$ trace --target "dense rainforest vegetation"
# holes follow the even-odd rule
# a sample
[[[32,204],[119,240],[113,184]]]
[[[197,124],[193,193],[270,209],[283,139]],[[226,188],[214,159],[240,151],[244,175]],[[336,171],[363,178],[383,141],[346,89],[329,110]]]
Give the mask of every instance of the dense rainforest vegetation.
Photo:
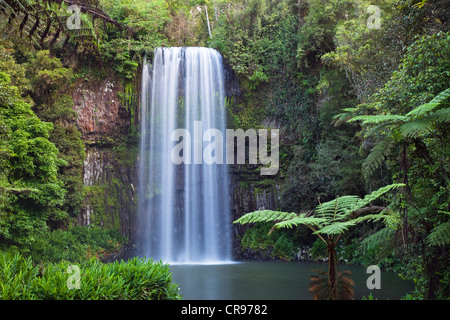
[[[65,298],[145,299],[180,298],[165,266],[136,260],[129,261],[130,278],[112,276],[127,266],[117,263],[103,265],[99,262],[119,252],[129,241],[117,223],[119,190],[124,189],[119,178],[113,176],[110,185],[86,185],[83,180],[83,168],[89,141],[84,141],[77,120],[73,96],[79,86],[113,78],[119,82],[121,102],[130,118],[130,125],[120,137],[102,136],[96,144],[111,147],[120,165],[132,167],[137,156],[140,70],[145,56],[151,57],[154,47],[175,46],[205,46],[217,49],[238,79],[240,94],[227,99],[228,128],[280,128],[280,172],[275,176],[239,181],[244,186],[252,185],[256,189],[275,184],[281,187],[276,210],[287,213],[314,212],[319,204],[350,195],[360,199],[390,185],[389,191],[371,198],[369,209],[383,215],[381,220],[336,225],[325,233],[341,239],[336,254],[349,263],[366,265],[377,264],[415,282],[416,290],[407,296],[411,299],[449,299],[448,246],[450,242],[450,135],[450,57],[449,2],[444,0],[189,0],[78,0],[0,0],[0,298],[26,299]],[[270,218],[265,223],[255,224],[239,239],[241,245],[257,251],[272,248],[271,257],[290,261],[301,246],[308,245],[313,256],[326,256],[326,246],[299,223],[296,229],[274,229]],[[84,264],[93,283],[76,292],[68,290],[61,275],[61,286],[50,291],[52,270],[66,270],[70,263]],[[101,274],[112,278],[104,292],[95,292],[93,279]],[[88,226],[79,224],[81,212],[88,205],[96,211]],[[72,3],[81,9],[77,22],[68,8]],[[24,279],[10,280],[21,269]],[[45,263],[49,271],[44,273],[39,265]],[[72,28],[78,22],[82,28]]]

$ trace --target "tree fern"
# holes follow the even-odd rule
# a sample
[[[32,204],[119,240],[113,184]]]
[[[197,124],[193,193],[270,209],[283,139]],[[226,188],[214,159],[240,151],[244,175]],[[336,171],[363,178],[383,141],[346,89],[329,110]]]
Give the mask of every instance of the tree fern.
[[[242,224],[265,222],[273,222],[274,225],[269,233],[275,228],[292,228],[299,225],[305,225],[311,229],[327,246],[328,260],[328,272],[323,274],[327,276],[328,280],[324,281],[323,277],[318,276],[312,277],[311,290],[314,294],[315,299],[327,297],[327,299],[337,299],[345,297],[353,298],[353,291],[350,286],[354,283],[351,279],[344,277],[336,271],[336,253],[335,248],[341,235],[351,227],[356,225],[364,221],[386,219],[390,216],[383,213],[388,209],[384,207],[364,207],[388,192],[403,185],[404,184],[392,184],[379,189],[366,196],[362,199],[357,196],[347,196],[339,197],[331,201],[319,204],[315,209],[312,215],[308,212],[298,214],[268,210],[261,210],[245,214],[234,222]],[[364,214],[374,211],[380,211],[375,214]]]
[[[355,115],[359,108],[352,108],[342,109],[346,112],[335,117],[335,124],[340,124],[344,122],[360,122],[363,126],[367,126],[367,137],[381,132],[386,129],[386,126],[391,126],[391,131],[399,130],[403,138],[410,139],[415,139],[428,133],[432,133],[436,123],[450,123],[450,87],[437,95],[430,101],[415,108],[404,115],[389,114],[367,115]],[[392,149],[396,141],[398,142],[398,137],[392,134],[389,134],[382,138],[380,142],[374,147],[366,158],[362,165],[363,173],[366,179],[370,177],[376,169],[378,169]]]
[[[357,224],[363,221],[372,220],[383,219],[387,216],[380,214],[365,215],[361,217],[352,218],[352,214],[357,210],[361,209],[388,192],[396,188],[403,186],[403,184],[392,184],[381,188],[364,197],[363,199],[357,196],[345,196],[339,197],[331,201],[319,204],[316,208],[312,217],[305,213],[300,214],[268,210],[260,210],[245,214],[233,223],[245,224],[263,222],[273,222],[275,228],[291,228],[300,225],[305,225],[311,228],[315,234],[326,234],[333,235],[345,232],[348,228]]]

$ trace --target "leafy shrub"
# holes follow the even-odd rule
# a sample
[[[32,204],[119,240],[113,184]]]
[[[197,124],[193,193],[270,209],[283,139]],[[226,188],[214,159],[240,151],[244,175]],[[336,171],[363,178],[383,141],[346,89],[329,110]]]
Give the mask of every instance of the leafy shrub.
[[[177,284],[173,283],[169,266],[160,262],[135,258],[125,261],[104,264],[94,258],[77,265],[80,269],[79,288],[69,288],[69,284],[75,274],[69,270],[70,263],[65,261],[43,265],[35,265],[30,257],[26,258],[19,254],[11,255],[0,253],[0,299],[33,300],[124,300],[170,300],[181,299]]]
[[[251,249],[270,257],[289,261],[293,259],[297,245],[294,237],[291,232],[284,230],[274,230],[269,236],[268,234],[272,226],[269,224],[262,224],[260,225],[256,225],[246,231],[241,240],[241,247]]]
[[[316,240],[310,250],[310,253],[313,259],[323,258],[327,257],[327,247],[325,243],[320,239],[316,239]]]
[[[35,243],[32,254],[33,259],[37,261],[54,262],[65,260],[76,263],[85,261],[93,257],[100,259],[105,257],[113,253],[117,253],[120,249],[124,239],[118,232],[93,226],[86,227],[84,226],[75,226],[65,230],[56,230],[42,235]]]
[[[287,236],[286,234],[282,234],[276,241],[274,245],[274,249],[272,255],[279,258],[283,260],[288,260],[288,261],[292,260],[295,252],[296,246],[294,241],[292,237]]]

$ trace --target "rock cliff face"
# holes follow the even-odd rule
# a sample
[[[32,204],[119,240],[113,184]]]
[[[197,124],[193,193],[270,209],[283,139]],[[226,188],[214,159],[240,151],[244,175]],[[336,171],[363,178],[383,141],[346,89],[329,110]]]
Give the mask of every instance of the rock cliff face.
[[[73,99],[75,104],[74,109],[78,113],[77,124],[82,134],[82,139],[88,143],[97,144],[100,142],[107,143],[113,139],[119,139],[128,133],[131,122],[130,112],[121,103],[118,94],[122,90],[115,80],[107,79],[98,83],[84,82],[80,83],[73,95]]]
[[[79,83],[72,97],[74,102],[74,109],[77,113],[77,125],[82,134],[82,138],[85,142],[85,154],[83,179],[84,181],[85,199],[81,213],[77,220],[83,225],[95,224],[116,229],[132,241],[135,227],[135,211],[137,178],[136,173],[136,155],[133,150],[124,148],[132,123],[131,110],[122,104],[119,96],[123,89],[112,79],[107,79],[98,83],[86,82]]]

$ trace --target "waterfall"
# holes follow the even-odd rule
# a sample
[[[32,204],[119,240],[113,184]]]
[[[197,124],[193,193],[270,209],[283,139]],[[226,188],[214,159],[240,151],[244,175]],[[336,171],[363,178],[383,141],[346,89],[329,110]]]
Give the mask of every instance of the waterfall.
[[[206,164],[195,152],[195,148],[201,148],[202,137],[207,129],[216,129],[225,134],[226,121],[223,64],[221,56],[215,49],[191,47],[185,48],[155,48],[152,64],[144,63],[142,83],[141,132],[139,166],[139,215],[138,219],[141,255],[171,263],[218,263],[230,260],[231,254],[231,224],[228,168],[225,164]],[[172,160],[171,153],[179,141],[171,141],[174,130],[182,128],[191,135],[190,149],[184,148],[181,156],[192,156],[192,159],[176,165]]]

